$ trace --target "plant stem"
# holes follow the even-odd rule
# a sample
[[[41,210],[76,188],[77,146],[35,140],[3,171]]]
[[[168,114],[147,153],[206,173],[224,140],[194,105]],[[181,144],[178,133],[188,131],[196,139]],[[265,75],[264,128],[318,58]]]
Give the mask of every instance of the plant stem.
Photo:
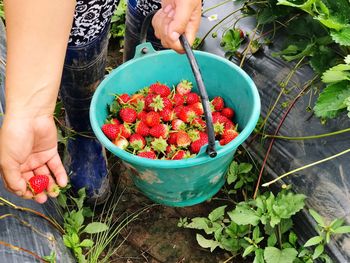
[[[291,174],[305,169],[316,165],[330,160],[336,158],[349,152],[350,152],[350,148],[339,153],[326,158],[320,160],[309,164],[298,168],[281,175],[275,179],[261,185],[264,187],[266,187],[289,175]]]
[[[2,203],[0,203],[0,205],[2,205],[4,204],[12,208],[17,210],[24,211],[34,214],[40,217],[41,217],[47,221],[53,226],[62,234],[66,233],[65,232],[63,228],[56,222],[52,219],[45,215],[32,209],[24,207],[18,206],[12,203],[4,198],[0,196],[0,201],[4,202]]]
[[[227,3],[232,2],[234,1],[232,0],[227,0],[222,2],[221,2],[208,8],[204,10],[203,9],[202,15],[203,15],[209,11],[221,6]]]
[[[266,138],[271,138],[287,140],[300,140],[317,139],[332,136],[348,132],[350,132],[350,128],[345,128],[347,129],[344,129],[333,132],[323,134],[308,136],[295,137],[276,135],[267,134],[259,133]]]
[[[295,98],[286,111],[282,117],[282,118],[276,129],[275,134],[276,135],[277,135],[283,124],[287,116],[293,107],[299,99],[304,93],[311,85],[315,79],[317,79],[318,76],[316,75],[313,79],[308,82]],[[253,199],[256,199],[260,183],[265,166],[267,162],[268,157],[274,143],[274,138],[271,139],[271,140],[267,151],[261,168],[260,171],[255,189],[253,197]]]
[[[259,24],[258,24],[253,31],[253,35],[248,44],[248,45],[244,51],[243,56],[243,57],[240,63],[240,67],[242,68],[247,54],[248,54],[249,51],[252,43],[253,43],[255,35],[256,35],[257,30],[259,26]]]
[[[16,246],[6,242],[2,241],[0,241],[0,245],[2,245],[16,251],[21,251],[31,255],[32,256],[41,262],[47,263],[48,261],[45,260],[41,257],[35,253],[31,251],[21,247]]]

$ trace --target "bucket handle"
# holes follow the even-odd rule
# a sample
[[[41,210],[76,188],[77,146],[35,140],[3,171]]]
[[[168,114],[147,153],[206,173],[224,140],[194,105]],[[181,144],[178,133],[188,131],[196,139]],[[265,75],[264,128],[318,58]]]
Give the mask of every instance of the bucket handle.
[[[196,80],[204,111],[208,137],[208,146],[206,150],[207,154],[212,158],[217,157],[217,152],[215,148],[216,144],[215,143],[215,136],[213,124],[208,95],[205,87],[199,67],[193,51],[185,35],[183,33],[180,37],[180,42],[184,49],[191,67],[193,73]],[[153,17],[156,11],[151,11],[145,18],[142,24],[140,36],[140,40],[141,44],[145,44],[147,37],[147,32],[150,25]],[[149,46],[145,46],[141,45],[141,53],[145,54],[149,52]],[[152,47],[153,53],[154,51],[152,45],[149,45]]]

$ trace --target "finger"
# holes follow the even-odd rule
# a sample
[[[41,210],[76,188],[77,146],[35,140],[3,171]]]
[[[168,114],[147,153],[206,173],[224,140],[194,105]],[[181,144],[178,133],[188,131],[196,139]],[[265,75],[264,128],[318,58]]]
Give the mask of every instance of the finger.
[[[184,33],[185,33],[187,25],[189,22],[194,11],[194,7],[187,1],[178,1],[175,8],[175,13],[172,21],[169,27],[169,37],[174,41],[178,40],[180,35]]]
[[[185,35],[187,39],[191,46],[192,46],[195,40],[200,24],[200,19],[195,19],[191,20],[186,29]]]
[[[26,192],[26,188],[27,186],[26,182],[22,177],[20,172],[19,165],[14,164],[12,167],[2,167],[2,172],[5,183],[6,186],[9,191],[14,193],[18,196],[22,196]]]
[[[36,195],[35,195],[33,199],[37,202],[41,204],[45,203],[47,200],[48,199],[46,194],[44,192]]]
[[[25,199],[33,199],[34,195],[33,194],[30,190],[26,190],[26,191],[23,195],[22,197]]]
[[[67,174],[65,170],[61,160],[57,152],[47,163],[47,165],[50,170],[54,176],[55,178],[55,180],[60,187],[64,187],[67,185],[68,179]]]

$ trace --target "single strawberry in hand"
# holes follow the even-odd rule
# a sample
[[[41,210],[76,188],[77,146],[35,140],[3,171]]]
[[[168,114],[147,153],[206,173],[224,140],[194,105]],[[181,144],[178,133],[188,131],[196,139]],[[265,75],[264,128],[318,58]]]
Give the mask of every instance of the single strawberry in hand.
[[[34,195],[39,194],[46,190],[47,190],[49,182],[49,177],[46,175],[35,175],[29,179],[28,184],[29,189],[32,191]]]

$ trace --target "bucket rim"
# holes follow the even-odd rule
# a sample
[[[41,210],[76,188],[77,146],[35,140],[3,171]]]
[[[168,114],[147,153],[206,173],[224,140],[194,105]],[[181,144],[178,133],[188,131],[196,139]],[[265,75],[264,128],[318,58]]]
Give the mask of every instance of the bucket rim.
[[[209,52],[194,50],[195,55],[210,57],[212,59],[219,60],[222,62],[227,64],[240,74],[244,78],[251,90],[253,99],[253,108],[252,113],[248,120],[246,125],[236,138],[225,146],[217,147],[217,157],[212,158],[205,154],[201,154],[193,158],[178,160],[155,160],[136,156],[121,149],[112,143],[103,133],[97,121],[97,101],[102,92],[111,78],[127,67],[136,62],[156,56],[172,54],[174,55],[185,56],[185,54],[179,54],[172,50],[162,50],[129,60],[110,72],[101,82],[94,93],[91,101],[89,113],[90,113],[90,120],[93,131],[100,142],[112,153],[124,161],[140,166],[158,168],[178,168],[194,166],[209,162],[233,152],[247,139],[254,129],[260,115],[261,104],[258,90],[255,84],[248,74],[242,69],[231,61],[214,54],[208,53]]]

